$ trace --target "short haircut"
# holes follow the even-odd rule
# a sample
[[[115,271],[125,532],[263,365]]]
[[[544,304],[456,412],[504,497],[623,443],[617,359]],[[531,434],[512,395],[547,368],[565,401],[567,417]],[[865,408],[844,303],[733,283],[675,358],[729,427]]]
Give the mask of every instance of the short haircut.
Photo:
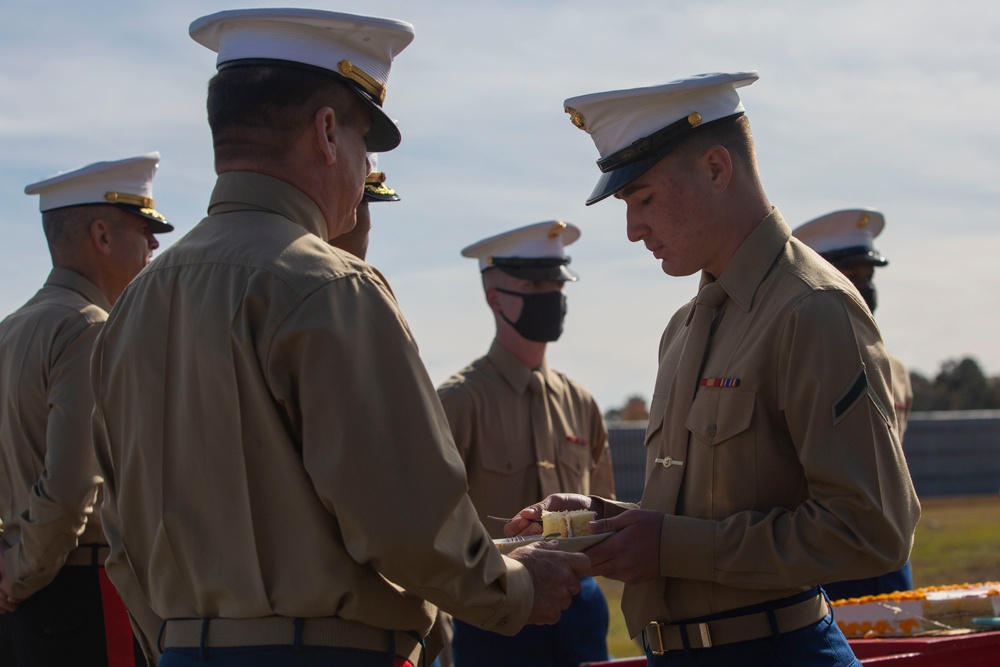
[[[315,111],[324,106],[332,107],[339,121],[349,126],[361,121],[364,108],[357,96],[349,87],[331,75],[309,69],[286,65],[256,64],[231,66],[221,70],[209,81],[207,105],[208,116],[217,158],[241,157],[250,154],[260,157],[262,150],[270,157],[284,157],[298,133],[312,122]]]
[[[692,133],[674,150],[680,152],[686,157],[693,157],[699,155],[712,146],[721,145],[733,156],[734,162],[741,163],[753,173],[757,171],[755,150],[749,121],[745,115],[740,115],[716,121]]]
[[[112,227],[119,228],[133,220],[145,220],[141,215],[111,204],[86,204],[59,208],[47,211],[42,213],[42,224],[48,247],[54,263],[61,263],[80,251],[89,238],[93,221],[99,218]]]
[[[107,213],[107,209],[112,207],[105,205],[86,205],[59,208],[41,213],[43,228],[50,253],[54,260],[59,255],[76,250],[84,240],[88,238],[90,231],[90,224],[93,220]]]

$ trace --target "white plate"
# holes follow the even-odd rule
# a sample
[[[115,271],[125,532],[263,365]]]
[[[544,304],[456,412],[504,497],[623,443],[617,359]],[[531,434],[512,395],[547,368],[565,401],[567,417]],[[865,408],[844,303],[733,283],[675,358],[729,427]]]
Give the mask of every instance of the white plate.
[[[556,538],[560,550],[571,552],[580,552],[598,543],[613,533],[609,532],[595,535],[567,538]],[[517,548],[543,539],[542,535],[532,535],[498,539],[492,540],[502,554],[507,554]]]

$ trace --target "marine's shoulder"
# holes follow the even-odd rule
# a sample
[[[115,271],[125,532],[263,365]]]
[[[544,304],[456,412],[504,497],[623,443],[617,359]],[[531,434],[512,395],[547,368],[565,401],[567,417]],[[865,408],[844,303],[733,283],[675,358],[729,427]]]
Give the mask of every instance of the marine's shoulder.
[[[497,373],[490,373],[488,359],[485,355],[471,362],[448,377],[438,388],[439,395],[449,394],[447,395],[473,394],[498,377]]]
[[[791,237],[777,260],[774,280],[787,291],[805,296],[811,293],[829,291],[851,293],[855,290],[849,280],[839,271],[810,248],[796,239]]]
[[[77,291],[56,285],[46,285],[21,307],[6,317],[0,325],[1,329],[9,329],[16,326],[29,326],[34,330],[57,329],[75,326],[81,328],[105,322],[109,315],[102,307],[95,304]]]
[[[570,377],[564,372],[550,367],[549,372],[557,378],[562,384],[562,391],[578,400],[585,402],[596,402],[591,393],[582,383]]]
[[[305,294],[337,279],[352,278],[375,287],[385,284],[373,267],[328,243],[301,226],[282,216],[264,211],[245,211],[237,213],[211,216],[204,219],[182,238],[155,259],[146,269],[149,274],[186,268],[195,265],[211,265],[226,267],[252,275],[276,279],[296,292]]]

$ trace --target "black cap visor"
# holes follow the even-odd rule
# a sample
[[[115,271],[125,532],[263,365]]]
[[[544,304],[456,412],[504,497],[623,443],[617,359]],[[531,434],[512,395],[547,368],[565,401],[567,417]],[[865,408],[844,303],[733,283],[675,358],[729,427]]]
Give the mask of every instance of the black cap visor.
[[[401,199],[395,191],[381,183],[370,184],[366,183],[364,187],[363,198],[369,201],[400,201]]]
[[[122,204],[113,204],[119,207],[142,217],[146,219],[149,230],[154,234],[160,234],[174,231],[174,227],[159,213],[155,209]]]
[[[569,258],[560,259],[540,258],[492,257],[490,268],[496,268],[511,276],[521,279],[533,281],[556,281],[563,282],[568,281],[575,282],[579,278],[567,268]]]
[[[820,255],[825,259],[832,264],[836,265],[857,264],[861,263],[874,265],[879,267],[888,265],[888,260],[877,250],[871,247],[863,246],[856,246],[823,253]]]
[[[690,115],[669,125],[598,161],[598,165],[603,172],[586,203],[589,206],[614,194],[634,181],[650,169],[688,137],[700,129],[743,116],[743,111],[702,124],[691,125]]]
[[[594,204],[614,194],[631,183],[659,162],[673,147],[672,146],[651,157],[635,161],[612,171],[602,173],[590,196],[586,202],[587,206]]]
[[[348,80],[342,79],[354,90],[370,110],[371,120],[370,128],[366,136],[366,148],[368,152],[381,153],[391,151],[401,143],[401,135],[397,126],[381,108],[361,89]]]

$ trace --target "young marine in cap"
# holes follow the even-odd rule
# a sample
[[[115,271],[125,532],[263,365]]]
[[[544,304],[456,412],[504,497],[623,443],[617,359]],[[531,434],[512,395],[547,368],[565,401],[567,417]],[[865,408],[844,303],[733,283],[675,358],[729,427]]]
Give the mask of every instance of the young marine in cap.
[[[890,410],[890,368],[878,331],[865,304],[845,278],[798,241],[765,194],[758,175],[752,138],[738,90],[758,80],[757,72],[702,74],[653,87],[597,93],[568,99],[564,105],[574,125],[590,134],[598,148],[601,176],[588,204],[613,196],[626,204],[626,233],[631,242],[642,242],[670,276],[702,274],[698,296],[674,315],[663,334],[646,438],[647,478],[641,502],[635,506],[590,496],[553,495],[508,524],[508,532],[538,531],[527,522],[544,510],[592,508],[600,517],[593,530],[617,532],[588,550],[592,573],[627,582],[621,606],[631,635],[643,634],[650,665],[731,665],[736,664],[859,665],[834,622],[819,586],[826,581],[875,575],[903,565],[908,555],[919,510]]]
[[[409,23],[315,10],[257,9],[220,12],[194,21],[191,37],[218,52],[218,72],[208,85],[208,110],[218,175],[206,217],[127,288],[96,344],[93,367],[96,445],[106,485],[105,526],[111,548],[107,569],[137,624],[146,649],[161,667],[192,664],[359,665],[424,665],[424,640],[437,614],[434,604],[483,628],[513,635],[527,622],[554,622],[576,589],[587,558],[542,547],[501,555],[493,546],[466,492],[466,478],[439,401],[399,308],[378,274],[367,264],[330,245],[329,240],[353,228],[369,169],[366,152],[388,151],[400,143],[399,131],[381,108],[392,60],[414,37]]]
[[[793,231],[794,236],[817,252],[832,264],[854,284],[873,314],[877,303],[874,281],[874,268],[888,265],[888,261],[874,246],[874,239],[884,230],[885,220],[881,212],[870,209],[847,209],[833,212],[805,223]],[[832,600],[909,590],[913,587],[911,568],[908,561],[902,568],[877,576],[825,584],[824,588]],[[904,438],[909,410],[914,399],[908,372],[902,360],[887,351],[891,369],[891,383],[895,416],[900,442]]]
[[[570,492],[614,498],[613,476],[605,422],[596,401],[585,388],[545,363],[546,346],[560,337],[566,312],[565,282],[578,280],[569,269],[565,248],[581,236],[577,226],[557,220],[527,225],[483,240],[462,250],[463,256],[477,259],[487,302],[495,321],[496,335],[488,353],[453,375],[437,389],[469,478],[469,492],[481,520],[495,537],[503,537],[502,525],[488,516],[511,517],[523,507],[553,493]],[[594,578],[583,578],[580,591],[555,627],[529,626],[513,637],[504,637],[456,620],[453,650],[457,667],[502,665],[575,666],[583,662],[607,660],[608,606]]]
[[[174,229],[153,207],[152,184],[160,155],[152,153],[121,160],[94,163],[26,186],[25,193],[38,196],[43,228],[54,267],[42,288],[23,306],[0,323],[0,471],[0,618],[0,663],[7,667],[115,664],[116,656],[132,660],[134,643],[124,608],[102,569],[108,550],[99,512],[101,480],[94,452],[91,424],[94,403],[89,382],[90,358],[95,338],[127,283],[147,264],[158,244],[154,234]]]

